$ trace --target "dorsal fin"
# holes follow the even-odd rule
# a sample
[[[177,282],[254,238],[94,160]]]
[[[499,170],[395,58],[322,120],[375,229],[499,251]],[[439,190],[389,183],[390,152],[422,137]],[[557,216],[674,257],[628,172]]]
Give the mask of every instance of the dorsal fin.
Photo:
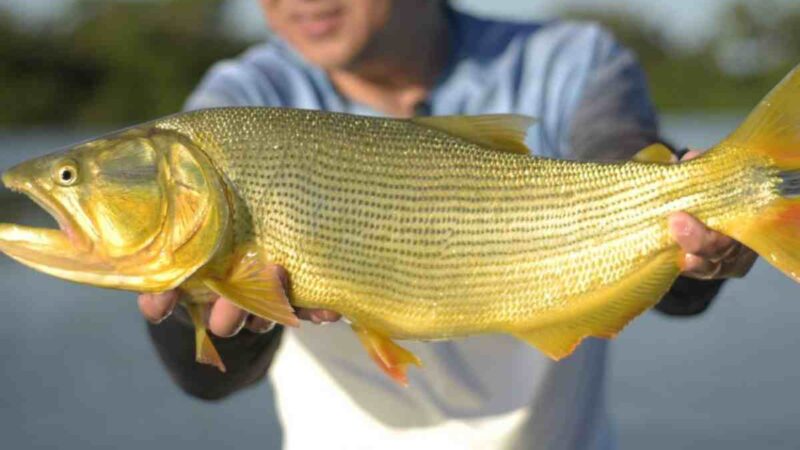
[[[634,161],[649,163],[669,164],[673,162],[673,152],[667,147],[660,143],[655,143],[641,150],[632,157]]]
[[[439,130],[493,150],[503,151],[518,154],[530,154],[530,149],[525,145],[524,141],[528,130],[535,121],[532,117],[515,114],[492,114],[488,115],[466,116],[435,116],[417,117],[410,119],[414,123]]]

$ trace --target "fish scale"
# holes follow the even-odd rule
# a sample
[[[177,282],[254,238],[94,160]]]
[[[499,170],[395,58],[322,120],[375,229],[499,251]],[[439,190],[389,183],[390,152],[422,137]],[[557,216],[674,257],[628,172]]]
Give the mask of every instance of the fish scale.
[[[721,191],[714,187],[735,182],[737,163],[713,167],[708,164],[667,165],[576,163],[492,151],[462,139],[406,121],[323,114],[311,111],[257,108],[238,108],[198,112],[155,123],[157,127],[176,130],[196,140],[227,176],[256,219],[254,231],[270,260],[285,266],[292,276],[293,302],[297,306],[331,308],[359,322],[375,324],[392,336],[408,338],[443,338],[485,331],[501,331],[528,323],[533,316],[568,306],[571,300],[632,274],[645,260],[674,247],[668,238],[665,216],[670,211],[687,210],[704,219],[724,223],[744,214],[741,191]]]

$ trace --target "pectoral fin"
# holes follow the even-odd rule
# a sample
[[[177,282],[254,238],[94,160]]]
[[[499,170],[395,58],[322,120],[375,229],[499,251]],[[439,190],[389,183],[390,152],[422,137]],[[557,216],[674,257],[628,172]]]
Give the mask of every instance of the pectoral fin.
[[[206,311],[209,305],[192,303],[185,304],[195,328],[196,360],[199,363],[211,365],[218,368],[222,372],[226,371],[225,366],[219,354],[209,336],[206,330],[205,321],[205,317]]]
[[[354,324],[353,323],[352,328],[355,332],[367,351],[369,355],[385,373],[395,381],[403,386],[407,386],[408,382],[406,372],[408,364],[413,364],[421,368],[421,362],[414,354],[400,346],[384,335],[376,331]]]
[[[565,307],[558,315],[548,317],[548,322],[530,329],[511,332],[514,336],[536,347],[552,359],[558,360],[571,354],[583,339],[591,336],[611,339],[634,318],[657,303],[668,290],[679,273],[678,252],[673,250],[664,252],[640,269],[614,285],[587,294],[579,298],[570,299],[570,306]]]
[[[255,247],[246,247],[237,252],[232,261],[231,267],[225,279],[206,278],[202,281],[208,288],[245,310],[260,317],[283,325],[295,327],[299,326],[299,320],[295,314],[284,289],[276,267],[265,262]]]

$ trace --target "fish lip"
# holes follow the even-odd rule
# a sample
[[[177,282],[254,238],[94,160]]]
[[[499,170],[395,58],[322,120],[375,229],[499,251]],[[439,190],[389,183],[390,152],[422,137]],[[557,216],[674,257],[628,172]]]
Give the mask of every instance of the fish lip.
[[[26,182],[19,184],[11,182],[4,174],[2,178],[3,184],[11,191],[25,195],[46,212],[51,215],[58,225],[61,232],[65,235],[76,250],[89,252],[91,249],[91,243],[82,232],[81,233],[75,222],[62,205],[49,199],[45,190],[36,184],[31,182]]]

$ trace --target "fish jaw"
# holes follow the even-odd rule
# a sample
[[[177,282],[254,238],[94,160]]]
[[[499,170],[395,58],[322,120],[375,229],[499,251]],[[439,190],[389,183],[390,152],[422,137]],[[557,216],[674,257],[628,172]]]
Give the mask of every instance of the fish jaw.
[[[13,259],[36,270],[61,278],[84,283],[95,284],[92,275],[109,269],[106,265],[96,259],[91,252],[87,252],[76,247],[68,234],[60,230],[23,226],[14,224],[0,223],[0,250]]]
[[[45,158],[22,163],[3,172],[2,177],[2,182],[5,187],[14,192],[24,194],[54,218],[60,229],[70,240],[75,247],[87,252],[91,250],[92,242],[73,217],[64,205],[54,199],[48,192],[51,188],[46,183],[42,184],[32,174],[36,171],[46,171],[39,166],[47,166],[50,158]]]
[[[146,128],[128,130],[75,146],[65,151],[26,161],[2,173],[2,182],[10,190],[24,194],[52,216],[58,224],[58,229],[37,228],[11,224],[0,224],[0,252],[37,271],[70,281],[100,287],[141,292],[160,292],[178,287],[213,258],[230,235],[227,188],[223,179],[206,155],[189,140],[179,134]],[[75,179],[63,179],[61,170],[66,167],[74,169]]]
[[[23,226],[14,224],[0,223],[0,251],[16,261],[33,269],[49,275],[69,281],[93,286],[143,292],[160,292],[177,287],[188,275],[182,267],[164,266],[164,260],[146,261],[136,269],[144,268],[144,270],[125,270],[106,258],[102,254],[92,250],[88,251],[75,246],[69,235],[61,230]]]
[[[45,191],[33,181],[26,180],[16,175],[16,171],[14,167],[2,175],[3,184],[10,190],[24,194],[53,217],[60,229],[40,228],[0,222],[0,250],[13,259],[36,270],[55,276],[73,281],[92,284],[98,273],[109,270],[108,265],[102,262],[94,252],[94,244],[76,223],[63,206],[49,199]]]

